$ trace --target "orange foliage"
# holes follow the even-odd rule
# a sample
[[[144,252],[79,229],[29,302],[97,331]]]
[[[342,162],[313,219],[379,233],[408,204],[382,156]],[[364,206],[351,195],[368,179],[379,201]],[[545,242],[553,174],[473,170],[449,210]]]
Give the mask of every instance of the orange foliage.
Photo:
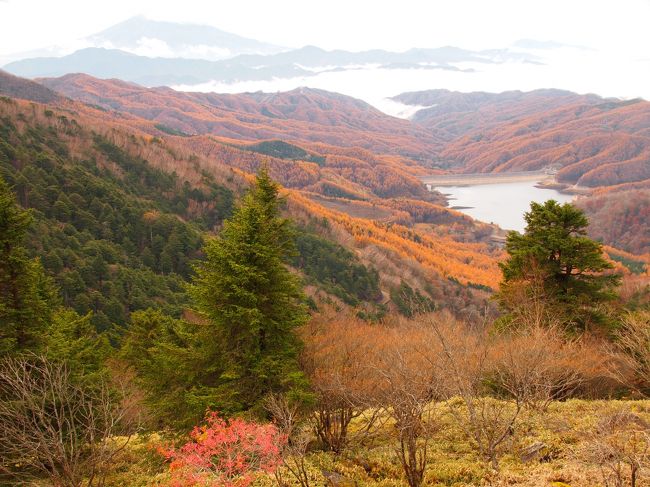
[[[379,153],[410,154],[420,156],[431,155],[440,142],[427,131],[407,121],[388,116],[361,101],[339,94],[305,88],[277,94],[260,93],[228,94],[178,92],[166,87],[150,89],[117,80],[100,80],[87,75],[71,74],[60,78],[43,80],[45,85],[70,97],[111,110],[116,110],[159,123],[188,134],[207,134],[246,140],[282,139],[288,141],[309,141],[349,147],[362,147]]]
[[[123,119],[99,110],[68,101],[61,107],[53,107],[55,116],[45,116],[45,107],[22,101],[8,103],[0,103],[0,115],[8,115],[20,125],[20,116],[44,126],[55,125],[60,128],[70,121],[64,122],[58,117],[65,112],[71,121],[73,115],[77,129],[70,131],[67,142],[72,150],[72,156],[81,159],[94,151],[92,132],[101,134],[132,155],[145,159],[154,166],[178,174],[180,182],[187,181],[195,185],[201,185],[203,170],[218,176],[218,181],[236,190],[246,187],[252,173],[262,164],[268,164],[274,177],[278,175],[281,182],[293,171],[306,175],[317,169],[313,163],[298,164],[227,146],[208,137],[179,137],[157,138],[122,123]],[[436,278],[442,280],[440,290],[445,293],[451,292],[447,278],[453,278],[464,284],[473,283],[495,288],[500,278],[496,260],[499,256],[482,244],[463,244],[448,238],[437,238],[397,224],[379,222],[347,215],[320,205],[295,190],[290,190],[290,203],[302,213],[315,217],[328,219],[338,230],[330,235],[345,246],[376,247],[395,256],[397,260],[405,260],[414,268],[426,270],[427,279]],[[406,212],[386,207],[388,211],[403,219],[408,219]],[[401,261],[394,276],[404,275],[406,265]],[[101,163],[109,164],[100,153],[95,155]],[[353,183],[349,183],[357,192],[362,189]],[[374,203],[358,202],[371,208]],[[339,184],[346,184],[345,180],[339,176]],[[377,261],[376,267],[383,268]]]
[[[412,260],[444,277],[454,277],[464,284],[471,283],[479,284],[495,288],[500,280],[500,274],[495,256],[484,244],[464,244],[448,239],[439,239],[425,235],[401,225],[384,224],[352,217],[342,213],[324,208],[296,192],[291,191],[288,196],[293,203],[305,208],[315,216],[327,218],[330,222],[340,225],[354,237],[357,246],[375,245],[393,251],[405,259]]]
[[[650,178],[650,129],[650,102],[635,100],[628,102],[606,102],[593,100],[550,110],[544,109],[486,130],[480,127],[448,145],[441,153],[441,158],[461,164],[465,172],[498,172],[518,170],[537,170],[549,165],[557,165],[561,167],[558,177],[560,181],[594,187],[638,181]]]
[[[585,211],[590,221],[589,232],[590,236],[611,245],[635,254],[650,254],[650,231],[648,231],[650,219],[650,189],[644,190],[633,190],[618,192],[612,192],[578,200],[577,205]]]

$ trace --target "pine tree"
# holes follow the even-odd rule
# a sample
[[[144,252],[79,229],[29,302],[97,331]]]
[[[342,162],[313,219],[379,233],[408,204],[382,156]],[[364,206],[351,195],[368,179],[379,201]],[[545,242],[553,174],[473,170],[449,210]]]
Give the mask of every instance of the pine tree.
[[[307,316],[298,278],[291,273],[285,263],[294,251],[294,234],[289,221],[280,216],[281,199],[278,193],[278,187],[263,168],[258,175],[255,186],[245,197],[241,206],[225,224],[220,236],[208,242],[205,248],[207,259],[196,268],[197,276],[190,290],[198,309],[209,322],[204,328],[205,342],[210,344],[216,361],[220,362],[221,371],[217,384],[223,403],[220,408],[232,411],[247,409],[260,405],[261,399],[270,392],[284,391],[298,393],[304,386],[304,380],[297,363],[300,344],[295,329],[305,323]]]
[[[4,355],[28,350],[33,351],[38,350],[43,341],[43,333],[50,322],[56,299],[56,294],[51,280],[46,277],[39,259],[30,259],[24,246],[25,236],[32,219],[30,213],[18,207],[12,191],[0,176],[0,355]]]
[[[506,243],[506,250],[509,255],[508,260],[500,264],[503,274],[503,280],[498,298],[503,306],[509,311],[518,304],[507,295],[529,284],[537,287],[532,291],[552,309],[552,314],[568,325],[584,327],[591,321],[602,321],[603,316],[598,307],[615,297],[614,290],[619,281],[618,275],[603,272],[614,267],[603,256],[601,244],[585,236],[589,222],[582,211],[569,203],[561,205],[552,199],[542,204],[531,202],[531,210],[525,214],[526,228],[524,233],[509,232]],[[522,306],[528,305],[521,301]]]

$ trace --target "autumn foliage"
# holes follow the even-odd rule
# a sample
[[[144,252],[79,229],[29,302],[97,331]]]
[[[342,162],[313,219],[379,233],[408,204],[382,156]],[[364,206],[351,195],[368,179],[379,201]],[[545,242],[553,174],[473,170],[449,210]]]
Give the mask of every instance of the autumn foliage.
[[[590,220],[589,235],[608,244],[635,254],[650,253],[650,232],[646,231],[650,218],[650,189],[633,190],[610,192],[598,195],[577,202],[578,206],[584,210]]]
[[[422,156],[431,154],[438,141],[437,137],[405,120],[388,116],[359,100],[339,94],[314,89],[300,88],[289,92],[272,94],[262,93],[229,94],[177,92],[168,88],[146,88],[117,80],[101,80],[82,74],[73,74],[44,81],[49,87],[70,97],[111,110],[117,110],[173,128],[187,134],[208,134],[242,140],[265,140],[278,138],[289,141],[302,140],[351,147],[361,147],[380,153],[408,153]]]
[[[280,464],[282,447],[286,440],[272,424],[261,425],[236,418],[225,420],[215,412],[207,412],[204,425],[195,427],[190,434],[190,440],[180,448],[162,448],[161,452],[168,461],[171,478],[170,486],[175,487],[197,486],[230,487],[247,487],[252,483],[258,473],[273,473]]]
[[[500,172],[542,169],[547,166],[559,167],[558,181],[589,187],[598,187],[644,180],[650,178],[650,136],[648,132],[650,121],[650,103],[642,100],[635,100],[606,103],[585,99],[549,110],[542,107],[539,111],[491,127],[487,130],[478,129],[459,138],[447,145],[441,154],[444,159],[453,161],[466,172]]]

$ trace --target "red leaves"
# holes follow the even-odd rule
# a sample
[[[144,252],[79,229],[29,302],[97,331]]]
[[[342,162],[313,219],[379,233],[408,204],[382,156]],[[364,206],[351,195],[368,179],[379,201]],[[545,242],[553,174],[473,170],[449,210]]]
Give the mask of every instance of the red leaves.
[[[194,428],[190,434],[190,441],[178,449],[162,449],[161,453],[170,463],[170,470],[172,477],[171,486],[180,487],[198,485],[207,486],[248,487],[259,472],[273,473],[281,461],[281,451],[286,439],[273,424],[260,425],[237,418],[226,421],[215,412],[207,412],[205,420],[205,424]]]

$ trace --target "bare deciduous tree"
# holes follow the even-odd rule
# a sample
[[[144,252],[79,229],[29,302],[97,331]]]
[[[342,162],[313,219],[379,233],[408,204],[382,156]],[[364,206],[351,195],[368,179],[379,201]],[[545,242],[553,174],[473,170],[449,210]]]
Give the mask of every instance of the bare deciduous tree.
[[[472,332],[450,318],[432,315],[426,319],[426,323],[432,330],[443,359],[442,366],[447,373],[448,379],[445,383],[450,412],[469,438],[473,441],[482,457],[489,461],[494,470],[498,470],[500,457],[503,453],[507,442],[515,433],[515,429],[523,404],[518,398],[500,401],[490,397],[491,391],[486,380],[492,368],[491,357],[491,337],[483,330]]]
[[[311,482],[305,459],[308,446],[311,440],[311,426],[305,420],[298,404],[289,400],[286,396],[278,394],[271,394],[265,398],[265,408],[271,415],[277,427],[287,440],[282,453],[282,466],[276,469],[274,474],[276,481],[280,487],[290,485],[284,477],[287,473],[302,487],[309,487]]]
[[[556,326],[560,324],[556,314],[549,305],[549,299],[544,284],[544,276],[537,264],[532,262],[528,279],[501,283],[499,291],[496,296],[502,308],[508,310],[509,321],[508,326],[514,328],[524,328],[550,326]]]
[[[605,359],[604,354],[584,337],[578,338],[569,338],[556,328],[535,326],[512,331],[498,337],[491,342],[490,356],[491,368],[489,375],[497,391],[508,396],[524,406],[539,410],[545,410],[551,401],[567,398],[586,382],[607,375],[604,365]]]
[[[432,347],[430,331],[426,328],[414,323],[401,323],[398,327],[382,330],[381,340],[375,341],[372,354],[368,356],[368,366],[373,377],[374,389],[373,402],[368,406],[381,407],[394,422],[398,440],[397,454],[410,487],[419,487],[423,481],[428,462],[427,454],[432,436],[439,427],[438,412],[434,402],[442,397],[443,390],[438,350]]]
[[[38,355],[25,358],[5,358],[0,363],[0,449],[3,453],[0,463],[0,473],[9,481],[16,482],[31,478],[47,477],[54,485],[67,487],[92,486],[102,486],[111,460],[129,442],[129,435],[119,441],[112,436],[124,432],[122,421],[126,412],[105,384],[101,383],[92,388],[81,385],[74,377],[65,363],[56,363]]]
[[[350,441],[362,439],[371,429],[378,417],[377,409],[367,409],[368,397],[373,389],[368,372],[367,361],[373,347],[373,341],[370,337],[374,334],[373,326],[353,318],[338,315],[319,319],[315,318],[305,330],[305,345],[301,359],[302,365],[310,380],[311,386],[317,397],[316,405],[312,413],[312,422],[315,434],[327,449],[336,453],[341,453]],[[349,427],[353,419],[357,423],[354,431],[351,435]]]
[[[620,365],[614,371],[617,378],[627,386],[644,395],[650,394],[650,311],[639,311],[625,316],[621,326],[617,333],[615,345],[615,357]]]

